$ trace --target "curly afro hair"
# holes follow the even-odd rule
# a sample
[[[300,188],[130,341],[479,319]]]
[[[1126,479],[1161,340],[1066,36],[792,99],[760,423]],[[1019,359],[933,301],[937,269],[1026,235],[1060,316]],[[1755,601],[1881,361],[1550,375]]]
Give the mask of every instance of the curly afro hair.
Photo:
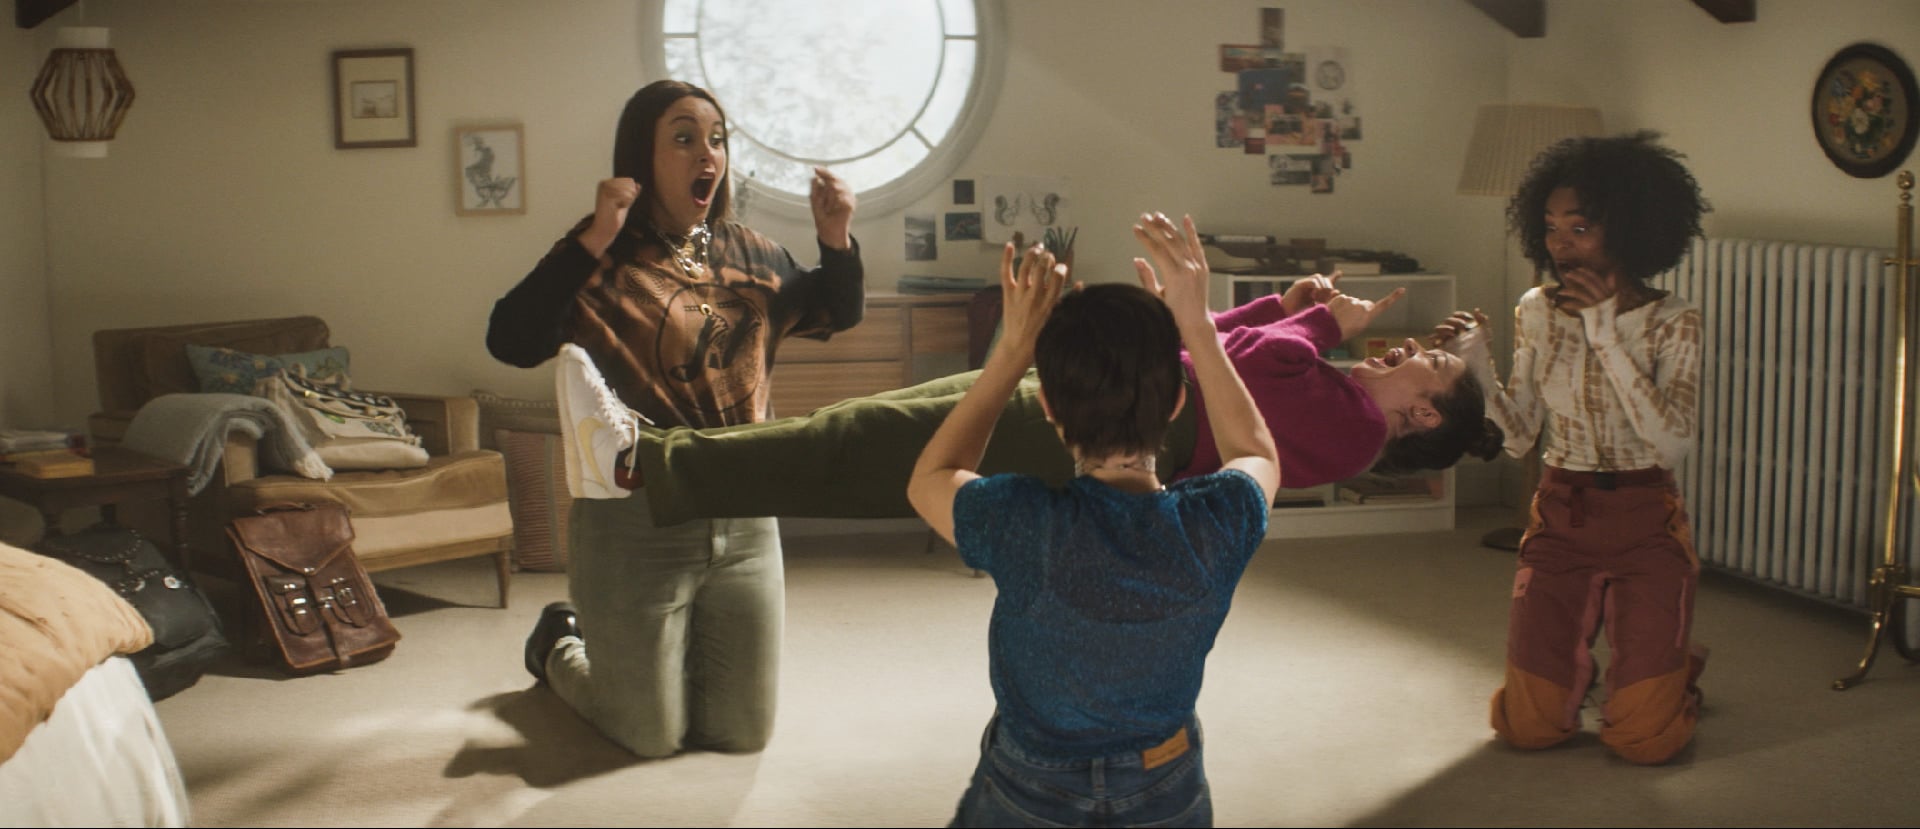
[[[1691,172],[1679,162],[1683,155],[1657,143],[1659,133],[1644,131],[1622,136],[1569,138],[1554,145],[1536,157],[1520,187],[1507,206],[1509,225],[1519,237],[1524,254],[1541,270],[1552,271],[1554,262],[1545,244],[1545,206],[1550,193],[1561,187],[1572,187],[1578,195],[1583,215],[1605,227],[1605,250],[1627,276],[1643,282],[1677,264],[1695,238],[1702,235],[1700,217],[1711,210]]]

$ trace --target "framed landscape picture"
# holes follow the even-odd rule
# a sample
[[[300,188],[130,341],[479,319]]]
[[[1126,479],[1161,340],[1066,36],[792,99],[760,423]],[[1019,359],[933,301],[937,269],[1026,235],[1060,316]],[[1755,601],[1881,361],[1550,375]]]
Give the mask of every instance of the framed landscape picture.
[[[413,52],[410,48],[335,51],[332,56],[332,76],[334,131],[334,144],[337,149],[416,147]]]

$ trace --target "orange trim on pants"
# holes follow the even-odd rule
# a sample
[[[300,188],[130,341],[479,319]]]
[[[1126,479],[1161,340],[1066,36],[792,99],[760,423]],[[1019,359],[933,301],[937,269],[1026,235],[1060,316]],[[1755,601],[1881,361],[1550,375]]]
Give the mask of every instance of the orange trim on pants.
[[[1690,652],[1689,636],[1698,566],[1683,504],[1671,484],[1607,489],[1543,482],[1533,500],[1533,519],[1522,541],[1510,610],[1506,682],[1491,700],[1490,723],[1502,740],[1518,748],[1537,749],[1559,744],[1580,730],[1580,705],[1597,666],[1589,648],[1603,626],[1612,650],[1600,739],[1622,757],[1637,763],[1664,763],[1689,742],[1697,719],[1698,695],[1692,684],[1705,659]]]

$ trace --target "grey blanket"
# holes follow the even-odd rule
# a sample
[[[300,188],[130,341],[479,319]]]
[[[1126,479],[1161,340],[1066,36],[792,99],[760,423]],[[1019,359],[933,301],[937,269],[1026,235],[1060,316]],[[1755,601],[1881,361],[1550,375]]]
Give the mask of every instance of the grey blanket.
[[[185,465],[189,471],[189,492],[197,495],[211,479],[220,462],[228,433],[239,431],[259,440],[261,466],[325,481],[333,472],[317,455],[282,409],[267,399],[250,395],[223,393],[175,393],[154,398],[138,409],[121,442],[128,449]]]

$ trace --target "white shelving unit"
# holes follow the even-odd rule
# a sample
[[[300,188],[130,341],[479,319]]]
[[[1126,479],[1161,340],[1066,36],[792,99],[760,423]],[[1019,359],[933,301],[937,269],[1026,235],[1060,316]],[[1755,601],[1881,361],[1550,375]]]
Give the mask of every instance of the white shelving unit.
[[[1435,474],[1440,496],[1424,500],[1387,503],[1351,503],[1332,497],[1325,506],[1277,506],[1272,512],[1267,537],[1271,539],[1452,530],[1455,525],[1455,485],[1453,469]],[[1454,277],[1446,274],[1415,273],[1383,275],[1343,275],[1337,286],[1345,293],[1367,299],[1380,299],[1399,287],[1407,287],[1407,294],[1380,316],[1366,334],[1347,344],[1351,358],[1331,358],[1329,362],[1346,369],[1365,358],[1366,340],[1379,339],[1388,347],[1400,344],[1407,336],[1420,340],[1448,313],[1457,308]],[[1268,293],[1281,294],[1299,275],[1249,275],[1213,273],[1210,285],[1210,308],[1224,310]]]

